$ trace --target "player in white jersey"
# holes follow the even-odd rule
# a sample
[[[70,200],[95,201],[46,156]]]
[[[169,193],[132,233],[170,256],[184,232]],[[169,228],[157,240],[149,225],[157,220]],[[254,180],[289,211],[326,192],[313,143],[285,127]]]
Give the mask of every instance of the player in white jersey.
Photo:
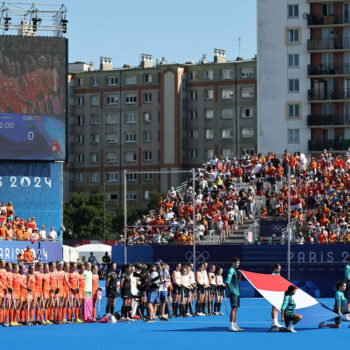
[[[214,315],[213,308],[213,303],[216,293],[216,278],[215,273],[216,267],[215,265],[211,265],[209,266],[208,279],[210,287],[208,290],[209,295],[208,298],[208,315]]]
[[[181,282],[182,289],[181,292],[181,301],[180,312],[180,316],[184,317],[188,317],[190,315],[188,314],[187,314],[189,298],[190,296],[190,291],[192,287],[191,284],[191,280],[190,276],[188,272],[188,268],[185,266],[182,267]]]
[[[221,306],[224,295],[224,292],[226,288],[226,286],[224,282],[222,274],[223,274],[223,270],[222,268],[218,268],[217,270],[216,279],[216,289],[217,287],[216,293],[216,297],[214,305],[214,313],[217,315],[223,315],[223,313],[221,311]]]
[[[206,286],[207,276],[204,263],[199,263],[198,267],[198,271],[196,273],[197,292],[196,305],[196,314],[199,316],[203,316],[205,315],[204,311],[205,307],[205,295],[206,297],[205,290]]]
[[[172,295],[173,293],[173,304],[172,302],[173,315],[174,317],[178,317],[178,310],[181,297],[181,263],[176,263],[172,274],[173,286],[173,290]]]
[[[192,288],[190,292],[189,303],[189,312],[192,317],[194,315],[193,308],[193,303],[196,291],[197,286],[196,284],[195,275],[193,271],[193,263],[188,263],[187,266],[189,272],[191,284]]]
[[[209,299],[210,289],[210,285],[208,275],[208,263],[206,262],[204,262],[204,267],[205,285],[205,300],[203,312],[205,315],[209,315],[210,314],[209,309],[209,305],[210,297]],[[207,314],[205,311],[205,306],[207,309]]]

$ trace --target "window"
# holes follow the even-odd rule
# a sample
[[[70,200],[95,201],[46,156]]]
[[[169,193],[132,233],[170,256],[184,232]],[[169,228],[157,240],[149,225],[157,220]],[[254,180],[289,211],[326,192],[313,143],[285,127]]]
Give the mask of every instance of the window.
[[[74,81],[74,85],[75,87],[79,87],[83,86],[83,79],[79,78],[75,78]]]
[[[84,154],[82,153],[78,153],[76,157],[77,162],[82,164],[83,162],[84,164]]]
[[[221,109],[220,111],[220,115],[221,119],[232,119],[233,117],[233,110],[232,108],[228,108],[226,109]]]
[[[299,92],[299,79],[288,79],[288,91],[291,92]]]
[[[152,159],[152,152],[150,151],[144,151],[143,153],[143,157],[144,161],[151,161]]]
[[[152,132],[148,131],[149,132],[144,132],[143,134],[143,138],[144,142],[151,142],[152,140]]]
[[[233,69],[221,69],[221,79],[232,79],[233,77]]]
[[[144,200],[150,200],[150,198],[152,194],[153,193],[149,190],[144,190]]]
[[[288,129],[288,143],[299,143],[300,141],[300,134],[299,129]]]
[[[289,54],[288,57],[288,67],[291,68],[299,67],[299,54]]]
[[[99,134],[93,134],[90,136],[90,140],[91,144],[98,144],[99,142]]]
[[[212,70],[206,70],[208,71],[204,71],[204,80],[213,80],[214,76],[214,71]]]
[[[221,129],[221,138],[224,139],[232,139],[233,135],[233,130],[230,128],[224,128],[226,129]]]
[[[244,118],[252,118],[253,116],[253,109],[252,107],[246,108],[248,107],[242,107],[241,110],[241,117]]]
[[[295,5],[288,5],[288,17],[291,18],[297,18],[299,15],[299,8],[297,4]]]
[[[253,98],[254,96],[254,88],[252,87],[243,87],[245,88],[241,88],[241,98]]]
[[[84,144],[84,135],[80,134],[82,135],[76,135],[76,143],[82,145]]]
[[[91,115],[90,116],[90,124],[93,125],[98,125],[99,123],[99,115],[95,114]]]
[[[204,92],[204,99],[207,100],[213,100],[214,96],[214,90],[212,89],[205,89]]]
[[[137,182],[137,173],[127,173],[126,176],[127,182]]]
[[[124,141],[127,143],[136,142],[137,140],[137,138],[136,133],[125,133],[124,137]]]
[[[90,96],[90,105],[93,106],[98,106],[99,104],[99,96],[95,95],[96,96]]]
[[[144,103],[151,103],[152,101],[152,93],[144,93],[143,95],[143,99]]]
[[[90,175],[90,182],[93,183],[98,183],[99,181],[99,176],[100,178],[99,174],[100,176],[99,172],[91,172]]]
[[[146,182],[151,182],[153,179],[153,174],[151,173],[143,173],[143,181]]]
[[[76,173],[76,183],[78,184],[82,184],[86,181],[85,180],[84,172],[80,172]]]
[[[205,129],[205,137],[208,141],[209,140],[214,138],[214,130],[212,129]]]
[[[333,16],[334,14],[333,8],[333,4],[322,4],[322,16]]]
[[[107,200],[110,201],[117,201],[118,199],[118,193],[114,191],[110,191],[112,192],[107,192]]]
[[[288,103],[287,106],[288,116],[287,114],[288,119],[300,119],[300,104],[298,103]]]
[[[248,69],[248,67],[246,68],[242,68],[241,71],[241,77],[242,79],[246,79],[253,78],[254,76],[254,68],[250,67]]]
[[[152,74],[144,74],[144,84],[148,84],[152,83]]]
[[[192,100],[196,100],[197,98],[197,91],[195,90],[190,90],[189,93],[189,98]]]
[[[105,99],[106,105],[117,105],[118,103],[118,96],[110,95],[108,96],[106,96]]]
[[[233,97],[233,89],[221,89],[221,99],[232,99]]]
[[[136,113],[125,113],[124,120],[125,124],[132,124],[136,123],[137,119]]]
[[[110,183],[114,183],[119,181],[119,176],[118,172],[106,172],[105,174],[105,178],[106,182]]]
[[[108,144],[112,144],[117,143],[117,134],[113,133],[106,133],[105,136],[105,143]]]
[[[83,106],[84,104],[84,97],[80,96],[76,97],[76,104],[79,106]]]
[[[75,117],[76,124],[80,126],[84,125],[84,117],[83,115],[79,115]]]
[[[198,79],[198,75],[197,71],[193,71],[189,72],[189,79],[192,81],[194,81]]]
[[[105,117],[105,122],[108,126],[109,125],[117,124],[118,120],[118,115],[116,114],[107,114]]]
[[[197,110],[191,110],[190,113],[190,119],[192,120],[196,120],[197,118]]]
[[[254,129],[252,128],[242,128],[241,131],[241,137],[244,138],[249,138],[254,137]]]
[[[115,152],[106,152],[105,155],[105,159],[106,163],[113,163],[117,162],[117,153]]]
[[[214,155],[214,149],[205,149],[205,159],[212,159]]]
[[[222,151],[222,156],[226,158],[227,157],[229,158],[233,157],[233,149],[231,148],[223,148]]]
[[[127,200],[130,201],[136,201],[137,199],[137,192],[135,191],[127,191]]]
[[[125,162],[135,162],[137,159],[137,153],[133,151],[128,151],[124,153],[124,158]]]
[[[107,76],[106,79],[106,85],[109,86],[116,86],[118,83],[118,76]]]
[[[152,121],[152,116],[150,112],[144,112],[143,115],[143,119],[145,123],[151,123]]]
[[[190,159],[197,159],[198,157],[198,150],[196,149],[191,149],[190,152]]]
[[[208,120],[215,118],[214,117],[214,111],[211,109],[207,109],[207,111],[206,109],[204,113],[205,115],[205,119]]]
[[[99,153],[97,152],[93,152],[95,153],[91,153],[90,156],[90,161],[91,163],[95,163],[99,162]]]
[[[92,87],[98,87],[99,85],[99,78],[97,77],[91,77],[90,82]]]
[[[287,32],[287,39],[289,44],[292,44],[299,43],[300,38],[299,37],[299,29],[288,29]]]
[[[131,85],[136,84],[136,75],[127,75],[126,77],[125,75],[125,80],[124,80],[126,85]]]
[[[135,94],[128,94],[126,95],[125,96],[125,104],[136,104],[137,102],[137,95]]]
[[[197,129],[194,129],[190,130],[190,139],[195,140],[199,139],[198,138],[198,131]]]

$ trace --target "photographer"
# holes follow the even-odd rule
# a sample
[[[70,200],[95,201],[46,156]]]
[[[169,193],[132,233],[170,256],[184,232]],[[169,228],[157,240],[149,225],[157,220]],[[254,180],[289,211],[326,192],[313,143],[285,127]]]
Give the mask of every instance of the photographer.
[[[153,304],[157,303],[159,299],[159,288],[161,281],[160,275],[156,268],[157,267],[153,264],[149,264],[148,266],[148,270],[150,274],[148,278],[147,279],[147,283],[149,287],[147,297],[147,304],[149,316],[149,319],[145,322],[155,322],[155,309]]]

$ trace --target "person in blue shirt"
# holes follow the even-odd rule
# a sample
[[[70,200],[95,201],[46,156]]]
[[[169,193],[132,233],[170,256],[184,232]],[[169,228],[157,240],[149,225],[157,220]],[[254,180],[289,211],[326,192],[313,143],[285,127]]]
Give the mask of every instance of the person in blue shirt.
[[[347,264],[345,266],[345,273],[344,280],[346,284],[345,296],[347,299],[347,307],[350,308],[350,255],[349,255],[346,260],[347,260]],[[350,321],[350,314],[347,314],[344,318],[348,321]]]
[[[347,284],[343,281],[338,281],[336,285],[336,289],[337,289],[335,296],[334,312],[338,314],[339,316],[334,319],[335,324],[328,324],[324,322],[319,323],[319,328],[329,327],[330,328],[340,328],[343,314],[347,314],[349,313],[349,309],[347,305],[347,300],[345,297],[344,292],[347,288]]]
[[[280,328],[283,326],[278,322],[278,309],[273,306],[272,307],[271,316],[272,320],[272,324],[271,328],[277,327]],[[276,263],[272,265],[272,275],[280,275],[281,267],[282,266],[278,263]]]
[[[281,309],[281,322],[285,322],[286,328],[279,328],[279,331],[297,332],[294,328],[294,325],[298,323],[302,318],[302,316],[297,314],[295,314],[295,310],[296,306],[294,299],[293,301],[293,297],[295,294],[297,289],[294,285],[290,285],[286,291],[285,291],[283,303]]]
[[[93,253],[94,252],[90,252],[90,257],[89,255],[88,262],[90,262],[92,264],[97,264],[97,262],[96,258]]]
[[[243,331],[243,329],[238,326],[236,322],[237,309],[240,305],[240,272],[237,270],[240,264],[240,259],[235,256],[232,260],[232,265],[228,272],[228,274],[225,283],[229,290],[229,294],[231,306],[230,321],[230,326],[227,331]]]

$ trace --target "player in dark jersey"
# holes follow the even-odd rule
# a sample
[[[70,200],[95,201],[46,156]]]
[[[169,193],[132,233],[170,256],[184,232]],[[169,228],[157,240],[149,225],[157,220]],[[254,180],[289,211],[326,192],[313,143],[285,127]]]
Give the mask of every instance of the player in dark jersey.
[[[117,265],[114,263],[111,264],[109,275],[108,273],[105,286],[107,301],[106,310],[106,314],[110,313],[111,314],[115,313],[114,312],[114,307],[117,297],[118,293],[117,290],[117,285],[118,277],[116,271]]]

